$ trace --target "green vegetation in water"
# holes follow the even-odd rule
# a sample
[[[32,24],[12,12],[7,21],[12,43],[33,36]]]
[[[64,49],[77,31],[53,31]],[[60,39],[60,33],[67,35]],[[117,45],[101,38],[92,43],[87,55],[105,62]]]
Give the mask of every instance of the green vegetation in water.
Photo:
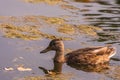
[[[78,25],[66,24],[62,24],[64,25],[60,25],[58,28],[58,32],[59,32],[71,35],[71,34],[75,34],[76,33],[77,35],[77,30],[81,35],[81,33],[84,34],[92,36],[97,36],[97,31],[102,31],[102,29],[98,27],[94,26],[86,25]]]
[[[58,32],[64,33],[69,35],[70,33],[70,35],[76,33],[78,30],[79,32],[80,33],[86,34],[92,36],[97,36],[97,31],[103,30],[100,28],[95,26],[87,25],[77,25],[67,24],[65,20],[61,18],[55,17],[50,17],[40,16],[41,20],[42,19],[47,23],[52,25],[56,24],[56,25],[58,28]]]
[[[70,80],[71,77],[72,79],[73,74],[60,74],[58,75],[53,75],[39,76],[25,76],[27,77],[16,79],[19,80]]]
[[[39,27],[35,26],[17,26],[10,24],[1,24],[0,27],[1,28],[5,31],[4,32],[5,37],[12,38],[20,38],[26,40],[36,40],[41,38],[41,35],[39,34],[41,34],[39,30],[37,28]]]
[[[82,33],[93,36],[97,36],[97,31],[102,30],[101,28],[95,26],[85,25],[77,25],[76,27],[80,32],[81,33]]]
[[[42,38],[47,38],[52,39],[59,38],[65,40],[71,40],[72,38],[65,37],[61,37],[49,34],[48,34],[41,32],[40,33],[39,27],[35,26],[17,26],[10,24],[1,24],[0,27],[3,31],[5,37],[12,38],[18,38],[26,40],[38,40]]]
[[[2,21],[3,19],[3,22],[7,21],[10,23],[1,23],[0,26],[1,30],[4,30],[1,32],[5,33],[3,34],[5,37],[12,38],[18,38],[26,40],[39,40],[43,38],[53,39],[58,38],[65,40],[73,40],[73,38],[69,37],[65,37],[68,36],[75,34],[75,35],[82,34],[86,34],[92,36],[97,36],[97,32],[95,31],[100,30],[102,29],[94,26],[82,25],[76,25],[68,24],[67,21],[62,18],[57,17],[53,17],[39,16],[32,16],[16,17],[13,16],[9,17],[2,17],[1,15],[0,20]],[[50,35],[50,33],[42,32],[40,30],[41,28],[45,28],[43,27],[47,25],[45,24],[52,26],[57,26],[54,28],[57,28],[57,32],[67,34],[62,36],[57,36],[51,33]],[[19,24],[21,25],[17,26],[15,25]]]
[[[66,9],[73,10],[80,10],[80,9],[71,5],[66,4],[62,4],[61,7],[62,8],[66,10]]]
[[[73,1],[80,2],[91,2],[96,0],[75,0]]]
[[[74,34],[75,32],[75,30],[73,26],[68,24],[65,24],[58,27],[58,32],[68,34]]]
[[[39,21],[37,17],[38,16],[24,16],[23,19],[24,22],[28,22],[39,23]]]
[[[64,1],[62,0],[24,0],[25,2],[32,3],[43,3],[41,2],[51,5],[55,5],[60,3]]]
[[[51,24],[55,24],[60,25],[65,23],[65,20],[61,18],[55,17],[49,17],[43,16],[39,16],[39,18],[43,19],[46,23]]]

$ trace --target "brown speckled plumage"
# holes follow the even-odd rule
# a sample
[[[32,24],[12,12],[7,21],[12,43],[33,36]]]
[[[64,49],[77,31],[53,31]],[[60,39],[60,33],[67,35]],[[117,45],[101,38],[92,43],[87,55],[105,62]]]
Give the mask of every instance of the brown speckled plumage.
[[[90,47],[76,50],[71,52],[66,55],[64,55],[64,45],[62,40],[58,39],[55,39],[51,41],[49,45],[45,50],[41,51],[41,53],[45,53],[49,51],[49,50],[53,50],[56,51],[55,58],[54,56],[54,61],[61,62],[65,62],[65,61],[69,64],[85,65],[96,65],[105,63],[109,61],[111,57],[115,54],[115,48],[111,47],[112,46],[97,47]]]

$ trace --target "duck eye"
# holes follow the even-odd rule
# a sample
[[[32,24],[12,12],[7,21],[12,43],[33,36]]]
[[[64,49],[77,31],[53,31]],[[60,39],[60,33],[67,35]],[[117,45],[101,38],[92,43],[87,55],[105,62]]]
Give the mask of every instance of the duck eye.
[[[52,42],[51,41],[50,46],[54,46],[55,44],[56,43]]]
[[[55,43],[52,44],[55,45]]]

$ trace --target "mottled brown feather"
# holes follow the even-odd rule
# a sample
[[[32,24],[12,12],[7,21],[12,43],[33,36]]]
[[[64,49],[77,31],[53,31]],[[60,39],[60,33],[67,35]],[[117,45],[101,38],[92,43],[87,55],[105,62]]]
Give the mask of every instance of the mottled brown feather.
[[[62,41],[63,40],[57,39],[55,39],[51,41],[49,45],[45,50],[41,51],[41,53],[45,53],[50,50],[52,50],[56,51],[56,53],[54,59],[55,61],[59,62],[63,62],[65,61],[69,64],[85,65],[96,65],[105,63],[109,61],[111,57],[115,54],[115,48],[111,47],[113,46],[108,46],[100,47],[102,46],[95,47],[91,47],[79,49],[71,52],[64,56],[64,45]]]

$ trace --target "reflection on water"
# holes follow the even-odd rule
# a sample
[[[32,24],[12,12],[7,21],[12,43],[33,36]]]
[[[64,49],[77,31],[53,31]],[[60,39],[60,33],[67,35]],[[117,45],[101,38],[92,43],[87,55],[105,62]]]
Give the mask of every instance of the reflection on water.
[[[116,33],[116,34],[111,32],[110,34],[110,32],[106,33],[105,32],[103,33],[98,33],[99,37],[98,41],[102,42],[105,41],[109,41],[109,40],[113,41],[117,41],[119,44],[120,35],[119,37],[120,34]]]
[[[99,16],[103,14],[101,14],[83,14],[83,16]]]
[[[120,4],[120,0],[116,0],[116,3],[119,4]]]
[[[107,2],[109,1],[103,1],[100,0],[96,2],[102,5],[111,5]]]
[[[120,9],[119,5],[115,5],[115,3],[114,5],[115,1],[109,1],[109,2],[106,0],[100,0],[96,2],[99,3],[101,5],[105,4],[104,5],[106,6],[102,6],[99,8],[98,9],[96,13],[91,13],[91,11],[88,12],[91,14],[86,13],[88,14],[83,14],[83,16],[85,16],[88,22],[90,22],[91,25],[93,25],[97,26],[102,27],[103,31],[104,32],[100,32],[98,33],[99,37],[97,41],[103,42],[104,41],[109,42],[111,39],[111,41],[115,41],[119,42],[120,38],[120,25],[119,27],[120,23],[119,24],[120,20]],[[117,4],[119,1],[120,0],[116,0]]]
[[[120,0],[109,0],[111,1],[105,0],[96,0],[96,2],[102,5],[111,5],[116,4],[120,4]]]
[[[62,67],[63,63],[61,63],[53,61],[54,65],[54,68],[52,70],[48,70],[43,67],[39,66],[39,69],[43,70],[44,73],[48,75],[53,75],[62,73]]]
[[[99,12],[108,13],[115,14],[119,14],[120,12],[120,11],[116,10],[99,10]]]
[[[87,72],[103,72],[109,69],[109,63],[104,63],[106,64],[93,65],[95,66],[91,65],[80,65],[70,64],[66,64],[69,66],[78,70],[81,70]],[[44,72],[44,74],[48,75],[46,76],[51,76],[55,75],[64,74],[63,72],[62,74],[62,67],[64,63],[57,62],[53,61],[53,65],[54,63],[53,69],[49,70],[41,66],[37,67]],[[111,60],[120,61],[118,58],[114,58]]]
[[[102,72],[109,69],[109,63],[104,63],[106,64],[93,65],[95,66],[91,65],[79,65],[69,64],[67,64],[73,68],[78,69],[76,70],[81,70],[87,72]]]

